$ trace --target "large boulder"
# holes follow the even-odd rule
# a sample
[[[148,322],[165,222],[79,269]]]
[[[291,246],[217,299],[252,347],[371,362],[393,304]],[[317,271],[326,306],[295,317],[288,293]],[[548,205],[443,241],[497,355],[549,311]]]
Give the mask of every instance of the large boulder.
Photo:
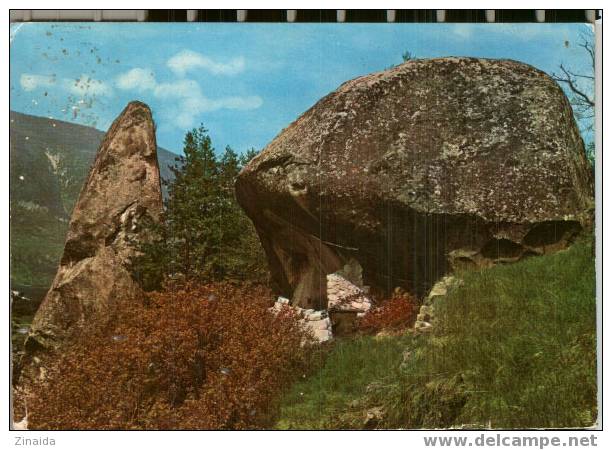
[[[134,244],[142,238],[141,225],[144,219],[159,220],[162,209],[162,203],[155,131],[150,109],[143,103],[131,101],[114,122],[99,147],[96,158],[72,213],[63,254],[54,281],[35,315],[26,344],[26,353],[34,353],[41,349],[54,349],[73,336],[92,326],[103,326],[113,320],[118,301],[137,301],[143,294],[138,282],[133,277],[129,268],[130,262],[136,251]]]
[[[236,183],[237,198],[255,225],[267,255],[278,292],[304,307],[326,307],[326,275],[337,271],[350,260],[358,261],[363,270],[364,284],[388,291],[399,285],[421,297],[442,274],[459,265],[483,266],[510,261],[563,248],[589,223],[593,208],[593,177],[570,105],[558,84],[538,69],[516,61],[466,58],[443,58],[410,61],[394,68],[348,81],[317,103],[283,131],[243,169]]]

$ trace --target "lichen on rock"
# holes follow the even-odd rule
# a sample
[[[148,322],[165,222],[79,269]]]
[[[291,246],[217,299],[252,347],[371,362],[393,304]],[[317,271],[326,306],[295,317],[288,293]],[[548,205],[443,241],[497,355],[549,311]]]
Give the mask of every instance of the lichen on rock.
[[[363,271],[363,283],[388,292],[398,285],[421,298],[442,275],[459,266],[486,266],[550,252],[566,247],[583,228],[591,226],[593,207],[593,178],[569,102],[556,82],[536,68],[516,61],[468,58],[439,58],[409,61],[391,69],[350,80],[325,97],[285,129],[243,169],[236,183],[237,199],[255,224],[267,256],[277,292],[304,307],[322,309],[327,307],[326,276],[343,268],[349,260],[356,261]]]

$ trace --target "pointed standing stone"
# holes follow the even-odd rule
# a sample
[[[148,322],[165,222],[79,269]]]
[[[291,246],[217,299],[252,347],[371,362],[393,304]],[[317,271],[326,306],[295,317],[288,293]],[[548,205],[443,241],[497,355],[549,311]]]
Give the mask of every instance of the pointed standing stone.
[[[149,106],[139,102],[131,102],[114,122],[102,142],[93,165],[72,214],[62,259],[52,285],[35,315],[26,344],[26,353],[31,355],[39,350],[56,348],[66,340],[92,325],[103,325],[113,319],[118,300],[135,301],[141,297],[142,291],[137,281],[132,277],[128,265],[135,251],[131,242],[141,238],[141,223],[145,215],[157,221],[162,211],[162,201],[154,124]]]

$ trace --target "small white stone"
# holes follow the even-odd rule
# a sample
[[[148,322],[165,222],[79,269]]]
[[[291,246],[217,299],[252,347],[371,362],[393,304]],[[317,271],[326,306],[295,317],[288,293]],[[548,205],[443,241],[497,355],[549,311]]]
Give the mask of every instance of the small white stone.
[[[318,321],[322,319],[323,317],[321,312],[319,311],[317,311],[307,316],[308,320],[313,321]]]

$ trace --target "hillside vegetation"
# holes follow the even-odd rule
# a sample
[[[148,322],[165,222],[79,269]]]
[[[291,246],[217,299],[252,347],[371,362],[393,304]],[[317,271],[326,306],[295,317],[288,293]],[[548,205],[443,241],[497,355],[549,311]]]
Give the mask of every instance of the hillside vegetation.
[[[565,251],[494,268],[457,274],[462,283],[435,302],[434,332],[418,336],[410,331],[340,338],[314,354],[300,344],[305,338],[291,315],[279,318],[265,312],[274,297],[264,288],[224,283],[169,289],[151,295],[143,305],[129,305],[115,327],[97,331],[62,356],[50,370],[49,377],[26,402],[37,412],[30,417],[35,428],[220,429],[237,428],[319,429],[476,428],[555,428],[592,426],[597,417],[596,394],[595,279],[592,240],[583,238]],[[94,395],[83,397],[79,393],[88,384]],[[94,392],[107,392],[101,398]]]
[[[591,239],[582,239],[567,250],[551,255],[530,258],[515,264],[459,274],[463,284],[435,303],[435,324],[432,336],[415,336],[409,333],[396,337],[379,337],[365,336],[338,342],[320,369],[314,375],[298,382],[282,400],[276,427],[283,429],[320,429],[376,427],[381,428],[445,428],[449,427],[494,428],[585,427],[593,424],[597,416],[596,398],[595,271]]]

